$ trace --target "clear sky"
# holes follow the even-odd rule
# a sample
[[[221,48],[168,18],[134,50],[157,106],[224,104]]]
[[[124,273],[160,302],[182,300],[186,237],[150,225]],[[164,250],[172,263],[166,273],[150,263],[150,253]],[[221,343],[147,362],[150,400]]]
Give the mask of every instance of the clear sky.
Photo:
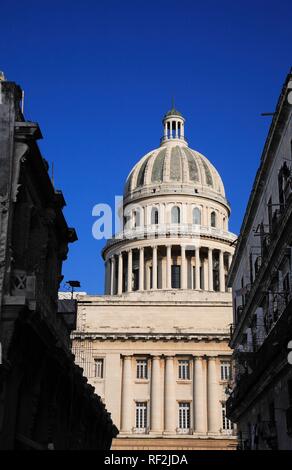
[[[273,112],[284,79],[292,64],[292,2],[287,0],[166,0],[73,0],[19,0],[1,2],[0,67],[8,79],[18,83],[25,89],[25,117],[39,123],[44,137],[40,144],[44,156],[50,163],[54,162],[56,187],[62,189],[67,202],[65,213],[69,224],[77,229],[79,241],[70,247],[69,257],[64,266],[65,279],[81,280],[82,289],[90,293],[103,293],[104,272],[100,251],[105,242],[93,240],[91,232],[93,222],[92,209],[95,203],[105,202],[113,205],[115,195],[121,195],[125,179],[133,165],[147,152],[158,146],[162,131],[161,118],[171,106],[171,97],[175,95],[175,104],[186,118],[186,133],[190,146],[206,155],[221,174],[232,209],[230,229],[238,233],[271,118],[259,116],[263,112]]]

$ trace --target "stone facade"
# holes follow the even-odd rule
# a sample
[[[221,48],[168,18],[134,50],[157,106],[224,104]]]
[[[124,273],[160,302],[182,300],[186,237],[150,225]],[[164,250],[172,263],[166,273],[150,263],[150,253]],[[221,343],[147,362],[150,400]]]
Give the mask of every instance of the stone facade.
[[[225,416],[226,388],[229,380],[231,351],[228,346],[229,325],[232,321],[232,309],[231,294],[226,287],[225,281],[234,250],[233,244],[236,237],[228,231],[229,206],[222,181],[216,169],[203,155],[189,148],[184,133],[185,119],[174,108],[163,118],[164,132],[160,147],[150,152],[141,159],[129,174],[125,187],[123,212],[124,230],[106,243],[103,253],[105,264],[105,296],[78,296],[78,328],[72,333],[74,353],[90,382],[102,397],[120,431],[119,437],[113,443],[114,449],[135,448],[147,449],[164,448],[180,449],[185,448],[234,448],[236,444],[235,430]]]
[[[292,164],[292,78],[291,72],[287,77],[278,101],[249,200],[230,273],[229,280],[233,290],[234,320],[231,342],[236,363],[236,369],[234,389],[227,403],[227,409],[230,419],[238,423],[240,447],[244,449],[292,449],[292,366],[288,362],[288,344],[292,337],[291,309],[292,303],[292,183],[291,169]]]
[[[68,299],[58,302],[58,291],[61,278],[62,262],[67,258],[68,244],[77,240],[75,230],[67,226],[62,210],[65,203],[62,192],[54,189],[48,174],[48,166],[41,154],[36,141],[41,138],[41,132],[37,124],[25,120],[20,107],[22,91],[15,83],[5,81],[2,74],[0,84],[0,449],[108,449],[117,431],[104,405],[82,374],[82,370],[75,363],[71,351],[70,332],[76,328],[76,301]]]

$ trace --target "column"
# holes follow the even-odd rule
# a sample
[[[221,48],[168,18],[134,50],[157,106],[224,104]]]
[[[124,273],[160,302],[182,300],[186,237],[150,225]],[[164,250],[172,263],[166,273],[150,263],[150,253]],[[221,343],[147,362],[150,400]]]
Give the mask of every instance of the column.
[[[152,289],[157,289],[157,246],[153,246],[152,259]]]
[[[203,377],[203,370],[202,357],[195,356],[194,361],[194,395],[193,399],[194,407],[194,432],[201,433],[205,432],[205,422],[204,409],[205,403]]]
[[[150,431],[157,432],[161,431],[162,426],[161,419],[161,378],[160,359],[159,355],[152,358],[151,379],[151,384],[150,407]]]
[[[165,392],[164,401],[164,432],[170,434],[174,434],[176,431],[176,412],[175,389],[174,362],[174,357],[170,356],[167,356],[165,361],[165,379],[164,394]]]
[[[139,251],[139,290],[144,290],[144,247],[141,247]]]
[[[173,122],[171,119],[170,124],[170,137],[172,140],[173,136]]]
[[[165,122],[164,125],[164,137],[167,138],[167,122]]]
[[[175,121],[175,138],[178,138],[178,121]]]
[[[207,387],[207,406],[208,428],[208,432],[217,433],[219,432],[219,424],[218,419],[219,407],[218,384],[217,376],[216,357],[208,357]]]
[[[181,248],[181,287],[182,289],[186,289],[187,287],[186,283],[187,279],[186,259],[185,248],[185,246],[182,245]]]
[[[220,288],[220,292],[225,292],[225,280],[224,261],[224,253],[221,249],[219,252],[219,278]]]
[[[118,263],[118,295],[120,295],[122,294],[123,282],[123,257],[122,253],[119,254]]]
[[[228,271],[230,269],[232,261],[232,254],[230,253],[228,253]]]
[[[203,270],[204,286],[204,290],[207,291],[208,289],[208,261],[205,257],[203,264]]]
[[[199,247],[197,247],[195,253],[195,286],[196,290],[200,289],[201,288],[200,283],[200,254]]]
[[[123,359],[122,382],[121,408],[121,432],[131,432],[132,424],[132,418],[131,414],[132,410],[132,399],[131,395],[132,381],[132,361],[131,356],[125,356]]]
[[[184,124],[182,121],[181,126],[181,137],[184,137]]]
[[[110,290],[110,294],[113,295],[115,294],[116,287],[115,272],[115,256],[113,256],[110,258],[111,262],[111,275]]]
[[[209,291],[213,291],[214,290],[213,285],[213,251],[210,247],[208,250],[208,281]]]
[[[128,252],[128,258],[127,281],[127,291],[130,292],[132,291],[132,252],[131,248]]]
[[[171,289],[171,245],[167,245],[167,289]]]
[[[110,271],[111,267],[110,264],[110,260],[108,259],[105,263],[105,293],[107,296],[110,292],[110,275],[111,277]]]

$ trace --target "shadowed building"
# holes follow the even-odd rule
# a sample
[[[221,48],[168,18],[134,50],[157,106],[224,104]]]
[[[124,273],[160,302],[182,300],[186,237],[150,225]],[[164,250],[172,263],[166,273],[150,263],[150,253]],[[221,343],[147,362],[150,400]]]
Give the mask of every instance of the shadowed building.
[[[226,288],[225,280],[232,256],[235,235],[228,231],[229,208],[221,178],[212,164],[202,154],[189,148],[184,133],[185,120],[177,110],[173,109],[163,118],[164,132],[160,147],[151,151],[138,162],[128,176],[125,187],[123,212],[124,218],[124,231],[108,241],[103,251],[105,263],[105,296],[78,296],[78,329],[72,333],[74,351],[78,362],[107,405],[120,431],[119,437],[114,441],[113,448],[176,449],[232,449],[237,445],[234,431],[225,414],[225,390],[230,374],[229,324],[232,320],[231,294]]]
[[[82,374],[82,369],[75,364],[71,351],[70,333],[76,326],[76,300],[58,301],[58,290],[61,276],[62,262],[67,258],[68,244],[77,240],[75,230],[67,226],[62,210],[65,204],[62,192],[54,189],[48,174],[48,165],[42,157],[36,141],[42,137],[37,123],[25,121],[20,106],[22,95],[21,89],[14,83],[6,81],[1,74],[0,87],[0,347],[0,449],[108,449],[117,431],[104,405]]]
[[[236,368],[234,389],[227,403],[228,416],[239,425],[239,446],[244,449],[276,449],[283,450],[292,449],[292,360],[288,361],[288,344],[292,339],[292,277],[292,97],[292,73],[287,77],[279,98],[261,158],[244,218],[229,277],[229,281],[233,288],[234,322],[230,344],[233,349]]]

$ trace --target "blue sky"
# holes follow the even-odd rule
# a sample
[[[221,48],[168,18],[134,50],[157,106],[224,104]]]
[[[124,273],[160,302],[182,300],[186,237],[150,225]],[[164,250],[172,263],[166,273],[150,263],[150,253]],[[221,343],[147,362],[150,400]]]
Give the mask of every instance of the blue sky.
[[[121,195],[125,179],[131,168],[145,153],[158,146],[162,131],[161,118],[171,106],[171,97],[175,96],[176,107],[187,117],[186,133],[190,146],[206,155],[221,174],[232,209],[230,229],[238,233],[271,118],[259,116],[262,112],[273,111],[284,80],[292,64],[292,2],[287,0],[272,1],[190,0],[131,0],[35,1],[1,2],[1,18],[0,66],[9,80],[18,82],[25,89],[25,117],[39,123],[44,137],[40,144],[44,156],[50,163],[54,162],[56,187],[62,189],[67,202],[65,213],[69,224],[77,229],[79,241],[70,247],[69,257],[64,266],[65,279],[79,279],[83,289],[90,293],[103,293],[104,274],[100,251],[104,242],[92,239],[91,228],[94,220],[91,214],[94,204],[102,202],[113,204],[115,195]]]

